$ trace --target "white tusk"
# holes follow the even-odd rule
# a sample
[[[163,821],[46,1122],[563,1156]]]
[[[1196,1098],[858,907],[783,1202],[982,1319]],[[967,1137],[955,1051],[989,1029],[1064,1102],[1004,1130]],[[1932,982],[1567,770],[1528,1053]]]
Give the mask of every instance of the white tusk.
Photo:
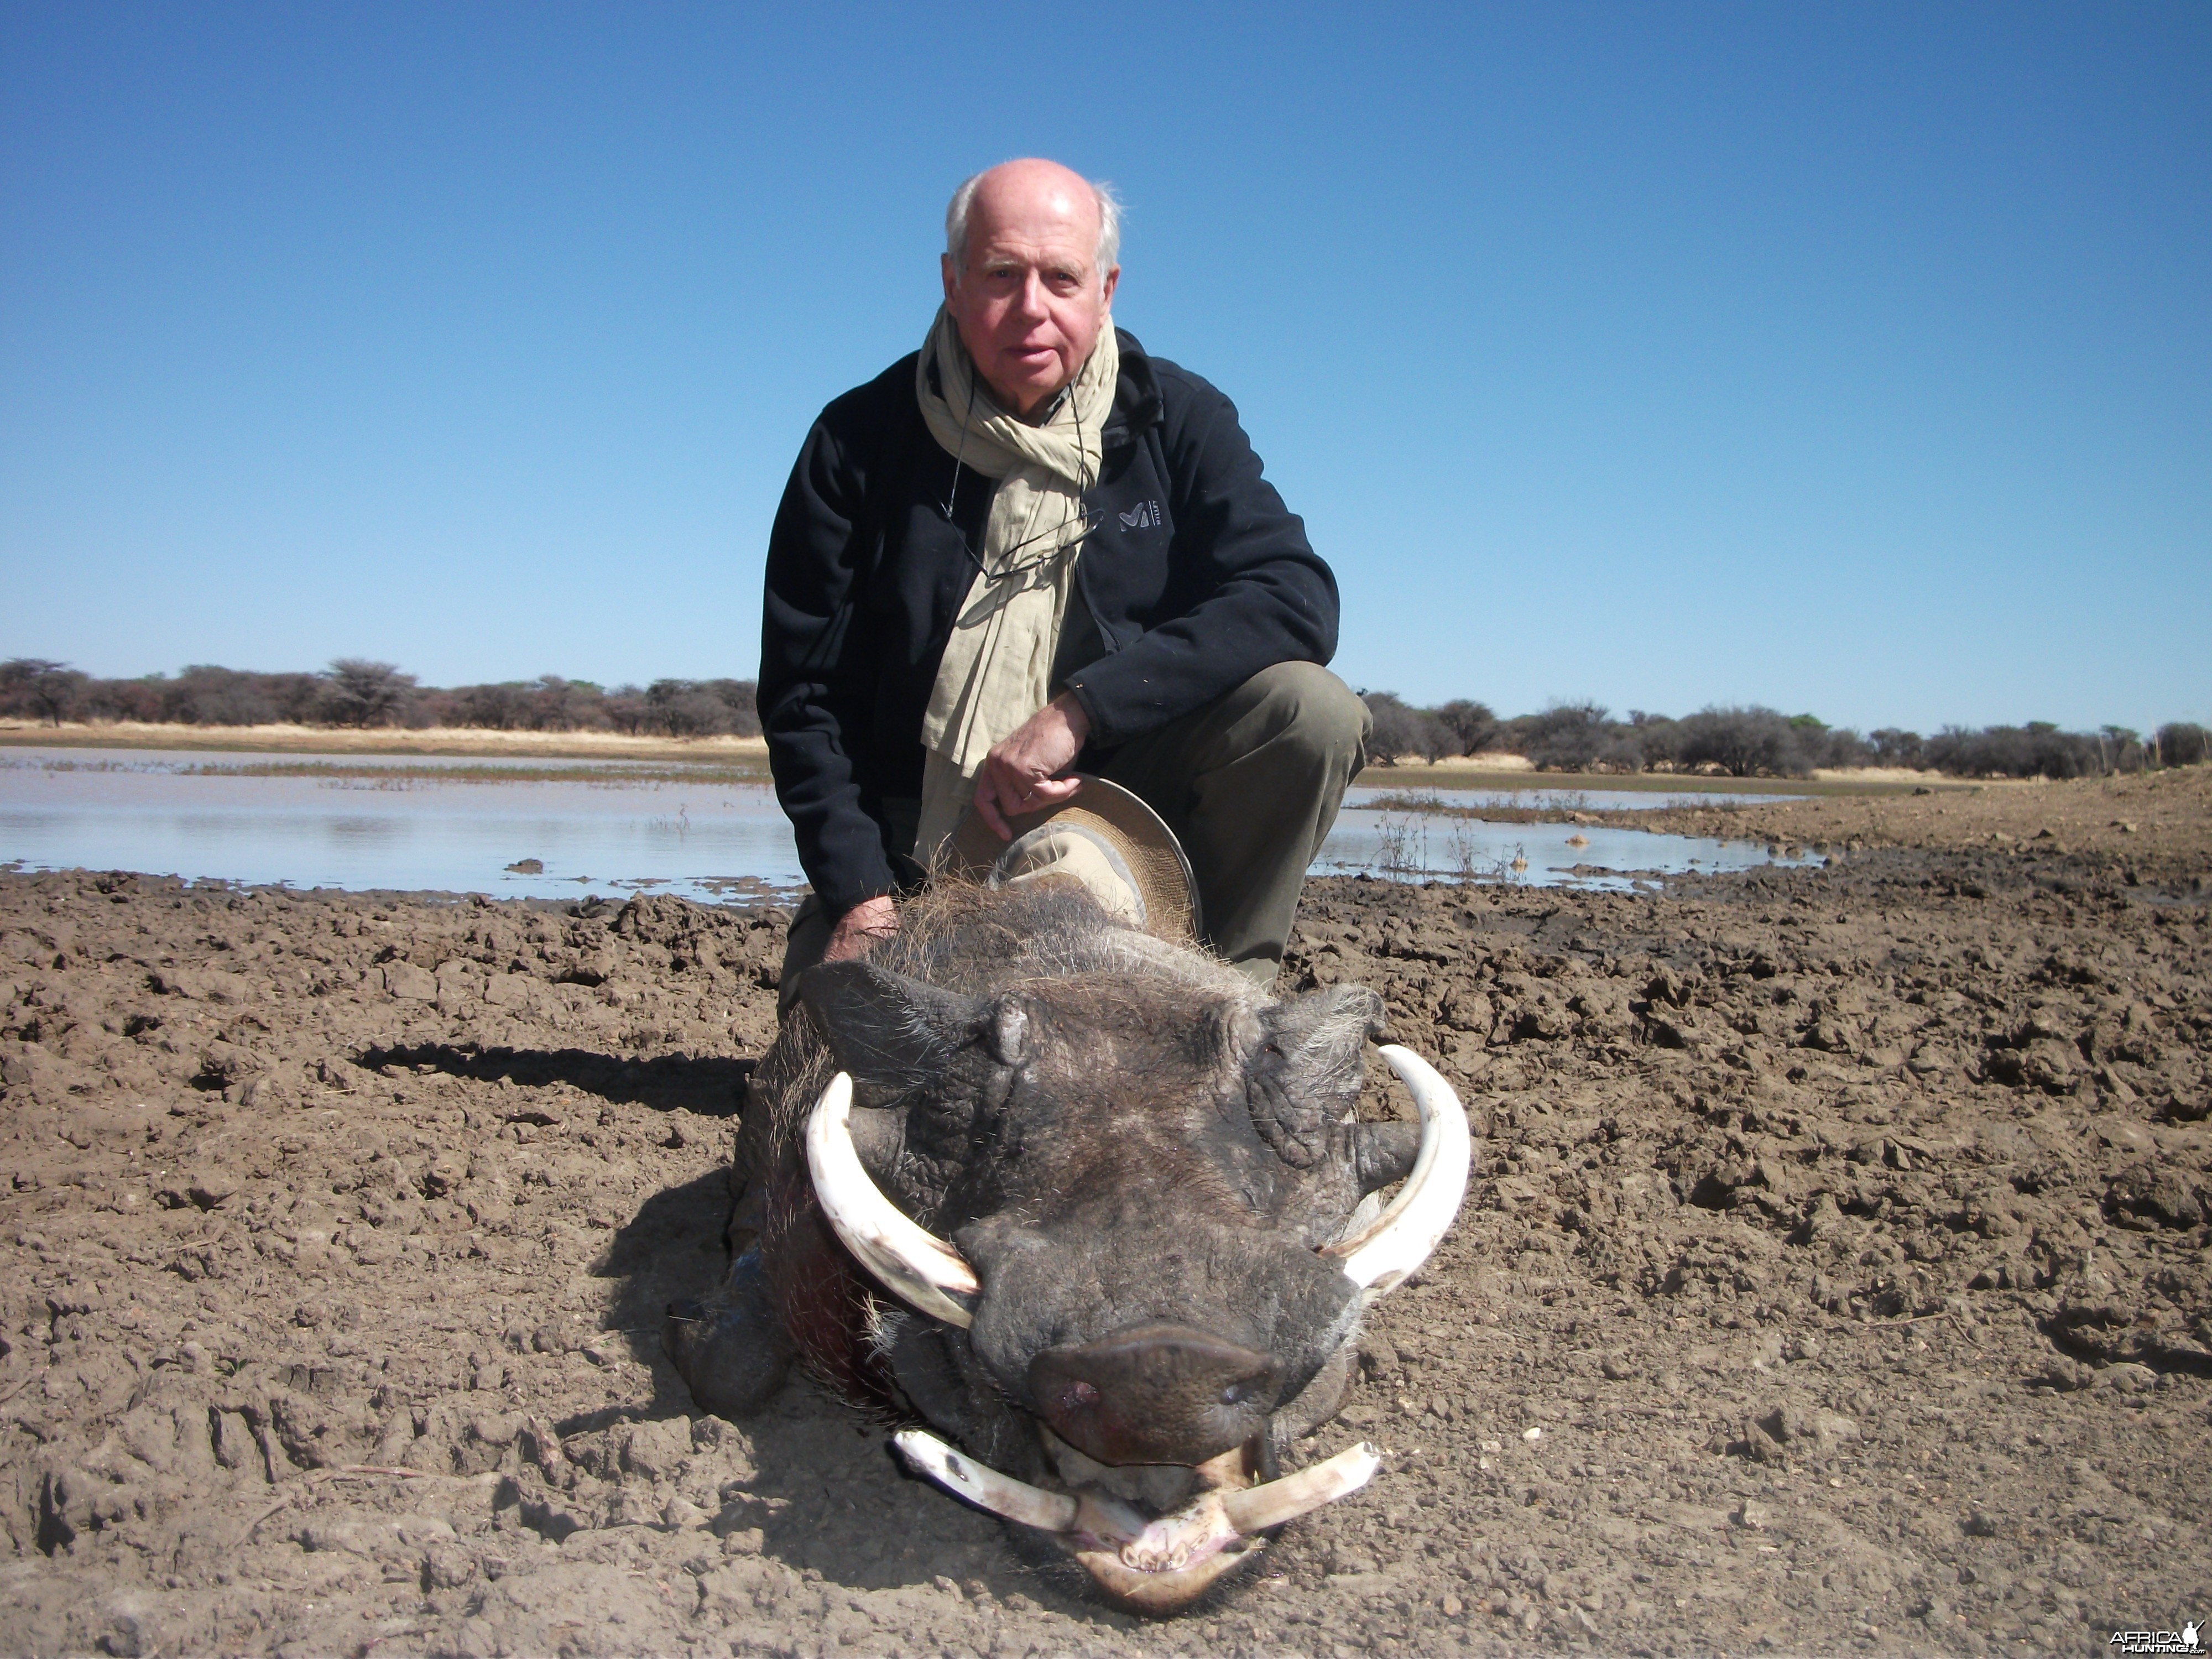
[[[916,1471],[976,1505],[1016,1522],[1056,1534],[1069,1532],[1076,1523],[1079,1500],[1070,1495],[1046,1491],[1005,1475],[970,1460],[936,1437],[919,1430],[906,1430],[893,1436],[893,1445]]]
[[[1229,1523],[1240,1534],[1251,1534],[1288,1522],[1361,1489],[1380,1468],[1381,1459],[1372,1445],[1364,1442],[1322,1462],[1267,1484],[1223,1494],[1223,1504]]]
[[[1400,1045],[1388,1044],[1378,1050],[1411,1093],[1419,1113],[1422,1133],[1414,1166],[1394,1201],[1370,1225],[1322,1249],[1322,1255],[1342,1258],[1343,1273],[1357,1285],[1380,1294],[1393,1289],[1425,1261],[1452,1224],[1463,1200],[1471,1164],[1471,1134],[1465,1112],[1451,1086],[1421,1057]]]
[[[954,1247],[926,1231],[898,1210],[875,1185],[860,1162],[850,1133],[851,1079],[841,1072],[831,1079],[810,1118],[805,1139],[810,1173],[819,1205],[839,1239],[867,1270],[898,1297],[923,1312],[963,1328],[973,1322],[970,1310],[954,1297],[976,1296],[981,1288],[973,1270]]]
[[[924,1431],[907,1429],[893,1435],[893,1445],[915,1471],[975,1505],[1013,1522],[1057,1534],[1076,1533],[1116,1549],[1123,1565],[1143,1571],[1177,1571],[1243,1535],[1285,1523],[1361,1489],[1380,1468],[1380,1455],[1364,1442],[1306,1469],[1247,1490],[1206,1487],[1176,1514],[1147,1522],[1116,1500],[1090,1492],[1079,1497],[1042,1489],[990,1469]]]

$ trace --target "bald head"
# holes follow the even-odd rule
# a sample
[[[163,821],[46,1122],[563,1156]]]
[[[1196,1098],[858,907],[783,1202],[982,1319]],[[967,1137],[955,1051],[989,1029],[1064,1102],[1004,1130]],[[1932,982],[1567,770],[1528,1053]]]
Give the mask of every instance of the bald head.
[[[1059,163],[1038,158],[1012,160],[969,177],[955,191],[946,212],[946,253],[957,269],[966,264],[972,222],[981,202],[986,212],[1024,210],[1039,204],[1079,215],[1086,211],[1095,231],[1096,265],[1102,271],[1116,266],[1121,234],[1121,204],[1109,185],[1087,179]]]
[[[947,215],[948,248],[941,261],[945,306],[985,382],[1006,409],[1026,418],[1071,382],[1088,360],[1102,328],[1107,325],[1117,281],[1118,210],[1109,193],[1058,164],[1037,159],[1004,163],[965,182],[954,197]]]

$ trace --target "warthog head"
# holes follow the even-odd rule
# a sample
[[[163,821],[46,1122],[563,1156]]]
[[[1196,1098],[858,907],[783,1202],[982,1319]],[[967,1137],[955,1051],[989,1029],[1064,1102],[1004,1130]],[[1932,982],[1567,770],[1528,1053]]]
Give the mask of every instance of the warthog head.
[[[937,1430],[899,1437],[915,1468],[988,1509],[1054,1534],[1114,1598],[1150,1612],[1179,1608],[1261,1545],[1254,1534],[1359,1486],[1376,1466],[1365,1446],[1278,1480],[1277,1454],[1335,1413],[1347,1382],[1363,1303],[1417,1267],[1449,1224],[1465,1187],[1466,1118],[1443,1079],[1405,1050],[1382,1051],[1414,1093],[1423,1123],[1359,1123],[1354,1112],[1382,1006],[1372,991],[1344,987],[1271,1002],[1221,965],[1113,922],[1078,890],[951,895],[908,917],[902,937],[870,959],[816,967],[763,1080],[781,1092],[760,1246],[769,1302],[816,1369],[895,1397]],[[858,1344],[822,1316],[825,1247],[833,1235],[861,1307]],[[1387,1212],[1367,1195],[1404,1182]]]

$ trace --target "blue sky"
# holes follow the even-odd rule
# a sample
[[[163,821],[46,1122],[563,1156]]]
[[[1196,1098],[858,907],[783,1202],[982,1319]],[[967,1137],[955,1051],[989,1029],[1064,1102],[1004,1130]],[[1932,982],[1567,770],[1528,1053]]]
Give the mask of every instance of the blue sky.
[[[1066,11],[929,6],[7,4],[0,4],[0,649],[126,675],[208,661],[270,670],[377,655],[441,684],[556,672],[605,682],[754,671],[763,540],[778,491],[813,411],[918,343],[934,304],[942,202],[962,175],[1013,154],[1045,153],[1117,184],[1130,204],[1118,321],[1225,389],[1344,589],[1343,675],[1425,702],[1464,694],[1516,713],[1564,697],[1680,714],[1710,702],[1761,702],[1864,727],[2050,719],[2073,725],[2212,717],[2212,8],[2203,4],[1112,7],[1077,29]]]

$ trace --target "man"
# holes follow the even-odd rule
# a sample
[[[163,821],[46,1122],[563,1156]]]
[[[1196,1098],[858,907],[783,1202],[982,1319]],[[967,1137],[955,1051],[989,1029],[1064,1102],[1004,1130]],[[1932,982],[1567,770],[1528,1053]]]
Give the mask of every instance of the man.
[[[793,923],[783,975],[857,953],[897,927],[893,896],[916,886],[965,811],[1006,840],[1011,818],[1070,798],[1077,769],[1110,778],[1147,801],[1180,838],[1196,880],[1207,945],[1265,987],[1278,968],[1304,877],[1361,761],[1367,711],[1325,666],[1336,642],[1334,580],[1269,483],[1226,398],[1112,326],[1120,216],[1110,195],[1054,162],[1009,161],[966,181],[949,205],[941,308],[922,350],[828,405],[808,435],[776,514],[769,556],[759,701],[774,775],[814,893]]]

